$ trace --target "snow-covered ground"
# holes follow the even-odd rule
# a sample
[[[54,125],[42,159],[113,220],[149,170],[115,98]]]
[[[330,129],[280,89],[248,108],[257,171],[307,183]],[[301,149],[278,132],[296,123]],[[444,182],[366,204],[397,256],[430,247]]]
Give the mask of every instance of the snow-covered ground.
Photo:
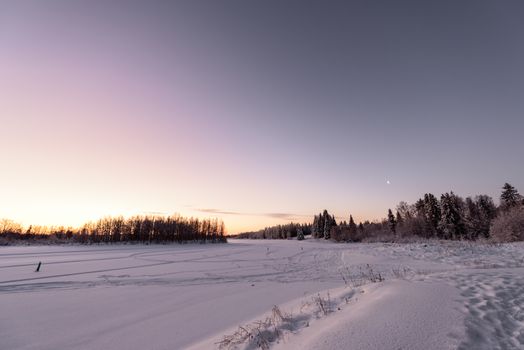
[[[423,244],[338,244],[322,241],[247,241],[232,240],[227,244],[214,245],[19,247],[0,247],[0,349],[212,349],[241,338],[248,332],[251,336],[241,347],[254,348],[258,345],[284,349],[524,349],[524,244],[489,245],[454,242],[434,242]],[[39,260],[43,263],[40,272],[34,272]]]

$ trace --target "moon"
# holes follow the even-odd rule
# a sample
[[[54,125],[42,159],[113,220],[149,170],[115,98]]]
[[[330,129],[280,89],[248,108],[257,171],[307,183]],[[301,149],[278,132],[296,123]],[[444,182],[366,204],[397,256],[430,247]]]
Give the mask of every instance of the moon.
[[[392,183],[388,180],[386,180],[386,183],[389,185]]]

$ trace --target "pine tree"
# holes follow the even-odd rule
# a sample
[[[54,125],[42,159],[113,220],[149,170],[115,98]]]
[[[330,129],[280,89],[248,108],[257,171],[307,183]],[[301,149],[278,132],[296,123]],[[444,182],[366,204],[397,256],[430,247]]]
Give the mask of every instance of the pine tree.
[[[416,201],[414,205],[416,211],[416,215],[425,219],[426,218],[425,209],[425,204],[423,199],[420,199]]]
[[[423,200],[425,220],[428,232],[427,233],[428,236],[433,236],[438,235],[438,229],[441,218],[441,212],[439,203],[436,197],[432,193],[428,193],[424,195],[424,200]]]
[[[323,236],[325,239],[329,239],[330,237],[331,219],[327,211],[328,210],[324,210],[323,217],[324,219]]]
[[[476,203],[478,207],[480,215],[481,221],[479,234],[488,239],[490,232],[490,227],[492,222],[495,218],[497,214],[497,210],[492,198],[487,195],[480,195],[476,197]]]
[[[441,230],[443,239],[460,239],[465,238],[466,230],[463,219],[463,200],[452,192],[446,193],[441,196],[441,201],[440,205],[441,209],[441,218],[439,228]]]
[[[484,195],[475,196],[475,199],[468,197],[465,202],[464,220],[467,232],[468,239],[476,239],[479,237],[488,237],[491,224],[496,215],[496,208],[491,197]]]
[[[323,231],[325,240],[326,239],[330,239],[331,233],[331,229],[332,227],[336,227],[337,225],[335,217],[330,215],[327,210],[324,210],[323,215],[324,230]]]
[[[331,221],[329,217],[325,217],[324,223],[324,227],[323,234],[325,240],[330,239]]]
[[[357,230],[357,227],[352,216],[353,215],[350,215],[349,224],[349,232],[352,237],[356,234]]]
[[[480,233],[481,227],[481,216],[480,211],[477,205],[471,198],[472,197],[467,197],[465,201],[465,209],[464,218],[467,234],[468,239],[476,239]]]
[[[391,231],[395,234],[396,232],[396,228],[397,222],[395,218],[394,214],[393,214],[391,209],[388,209],[388,224]]]
[[[303,231],[301,227],[300,226],[297,230],[297,240],[304,240],[305,236],[304,238],[304,235]]]
[[[324,224],[322,218],[322,213],[318,214],[320,215],[314,217],[314,220],[312,226],[312,234],[313,238],[319,238],[323,236],[324,232]]]
[[[323,213],[321,213],[319,214],[318,229],[318,238],[320,238],[324,237],[324,236],[325,219]]]
[[[501,205],[502,210],[506,211],[516,206],[520,203],[521,203],[522,199],[520,195],[516,189],[511,185],[509,183],[505,183],[503,187],[503,191],[502,191],[500,199]]]

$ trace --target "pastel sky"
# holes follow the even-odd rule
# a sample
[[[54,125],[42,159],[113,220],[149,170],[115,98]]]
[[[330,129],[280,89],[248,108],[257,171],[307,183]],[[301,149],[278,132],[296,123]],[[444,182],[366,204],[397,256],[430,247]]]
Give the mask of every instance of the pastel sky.
[[[325,208],[346,220],[350,212],[358,220],[381,218],[402,199],[411,203],[426,192],[439,194],[452,190],[464,196],[485,193],[498,198],[501,187],[506,180],[524,192],[524,26],[522,1],[64,1],[21,1],[0,1],[0,215],[26,224],[75,225],[107,215],[127,215],[153,213],[222,218],[231,233],[292,221],[310,221],[312,215]]]

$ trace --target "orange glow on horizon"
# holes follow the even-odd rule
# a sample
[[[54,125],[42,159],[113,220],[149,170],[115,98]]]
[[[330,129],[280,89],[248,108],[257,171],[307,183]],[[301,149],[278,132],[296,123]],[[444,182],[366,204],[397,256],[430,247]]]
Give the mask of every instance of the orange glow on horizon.
[[[108,212],[97,211],[94,207],[84,206],[80,212],[75,208],[62,208],[62,210],[49,210],[38,213],[34,213],[28,217],[22,217],[15,215],[3,215],[0,219],[8,219],[20,224],[26,229],[30,226],[78,228],[89,222],[93,222],[105,217],[115,217],[122,216],[126,218],[138,215],[148,215],[158,216],[179,215],[187,218],[192,217],[203,219],[215,219],[222,220],[225,225],[227,234],[233,234],[251,231],[257,231],[269,226],[282,225],[292,222],[299,223],[311,223],[314,215],[296,217],[287,219],[283,218],[268,217],[264,214],[256,215],[245,214],[239,215],[232,214],[214,215],[207,213],[203,213],[195,210],[175,211],[170,214],[163,211],[133,211],[121,212],[117,210],[108,211]],[[356,222],[365,221],[369,216],[363,216],[356,214],[352,216]],[[336,216],[337,221],[348,221],[349,217]],[[91,216],[83,215],[83,213],[93,213]]]

